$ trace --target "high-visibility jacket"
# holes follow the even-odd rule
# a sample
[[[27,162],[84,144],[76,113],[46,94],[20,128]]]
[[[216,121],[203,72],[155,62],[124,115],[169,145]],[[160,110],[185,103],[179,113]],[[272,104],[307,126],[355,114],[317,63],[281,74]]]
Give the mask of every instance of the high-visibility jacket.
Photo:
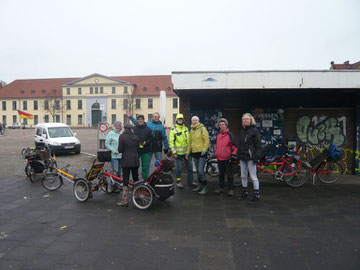
[[[194,126],[194,125],[191,126],[190,135],[190,143],[189,152],[192,153],[196,153],[207,152],[209,148],[209,135],[207,130],[203,124],[199,123],[198,124]]]
[[[170,149],[173,154],[182,155],[189,154],[189,149],[188,151],[190,140],[190,136],[188,128],[183,124],[184,125],[181,125],[175,124],[171,129],[169,136],[169,145]]]

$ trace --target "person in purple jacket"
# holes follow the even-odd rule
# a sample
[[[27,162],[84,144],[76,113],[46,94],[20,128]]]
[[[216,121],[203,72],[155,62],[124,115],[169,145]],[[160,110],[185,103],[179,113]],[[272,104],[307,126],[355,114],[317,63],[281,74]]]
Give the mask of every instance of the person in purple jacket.
[[[221,118],[217,121],[220,129],[220,132],[217,136],[216,144],[215,155],[218,161],[219,175],[219,189],[215,190],[215,194],[225,193],[225,174],[227,175],[228,187],[229,188],[228,195],[233,197],[234,193],[233,177],[232,168],[232,164],[231,157],[234,152],[236,152],[236,144],[233,135],[228,128],[228,122],[225,118]]]

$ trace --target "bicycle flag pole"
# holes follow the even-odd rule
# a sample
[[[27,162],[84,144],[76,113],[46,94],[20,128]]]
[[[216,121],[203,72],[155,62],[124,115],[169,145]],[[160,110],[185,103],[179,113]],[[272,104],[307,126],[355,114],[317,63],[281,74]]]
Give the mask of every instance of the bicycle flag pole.
[[[33,119],[34,117],[34,115],[29,113],[18,110],[17,109],[20,119]],[[28,143],[26,141],[24,132],[22,132],[23,137],[25,142],[27,146],[28,147],[29,147]],[[21,120],[20,122],[20,130],[21,128]],[[24,126],[25,128],[25,123]]]

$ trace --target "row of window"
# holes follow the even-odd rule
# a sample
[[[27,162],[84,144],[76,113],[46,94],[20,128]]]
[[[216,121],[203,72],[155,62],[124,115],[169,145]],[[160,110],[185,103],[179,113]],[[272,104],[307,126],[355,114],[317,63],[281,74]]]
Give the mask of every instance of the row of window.
[[[78,124],[81,125],[82,125],[83,121],[83,116],[84,115],[80,114],[78,116]],[[48,115],[44,115],[43,120],[43,122],[48,123],[50,122],[50,116]],[[60,115],[55,115],[53,121],[54,119],[54,122],[58,123],[62,122],[60,120]],[[38,115],[34,115],[34,125],[37,125],[39,122],[39,117]],[[2,123],[7,124],[7,119],[6,115],[3,115],[2,118]],[[18,115],[13,115],[12,117],[13,123],[16,123],[17,121]],[[71,124],[71,115],[67,115],[67,123],[70,124]],[[24,118],[26,119],[23,119],[23,122],[26,126],[28,123],[28,119]]]
[[[89,92],[91,94],[103,94],[104,92],[104,87],[90,87]],[[67,88],[66,90],[66,94],[69,95],[71,94],[71,88]],[[124,94],[128,94],[128,86],[124,87]],[[112,94],[116,94],[116,88],[114,87],[112,87],[112,91],[111,92]],[[82,88],[78,88],[78,95],[82,95]]]
[[[141,99],[135,99],[135,107],[136,109],[140,109],[141,107]],[[124,99],[123,102],[123,109],[129,109],[129,101],[128,99]],[[153,109],[153,99],[151,98],[148,99],[148,104],[147,108],[149,109]],[[115,109],[117,108],[116,103],[116,99],[112,99],[111,102],[111,109]],[[179,99],[175,98],[173,100],[173,108],[178,108],[178,100]]]
[[[112,125],[116,120],[117,122],[117,117],[116,117],[117,115],[116,114],[112,114],[111,117],[111,121]],[[127,123],[129,120],[128,116],[125,113],[123,116],[123,120],[124,122],[122,123]],[[145,119],[143,120],[148,121],[150,121],[148,122],[152,121],[153,117],[153,114],[148,114],[148,116],[147,120]],[[174,125],[175,123],[177,114],[173,114],[173,115],[172,119]],[[71,115],[69,115],[70,119],[67,123],[69,126],[71,123]],[[138,115],[137,113],[136,117]]]
[[[44,100],[43,106],[44,110],[49,110],[49,106],[55,105],[56,110],[60,110],[60,100],[55,100],[55,104],[50,104],[50,100]],[[136,99],[135,102],[135,108],[140,110],[141,106],[141,99]],[[124,110],[129,108],[129,101],[128,99],[124,99],[123,106]],[[38,110],[39,106],[38,100],[34,100],[33,103],[33,110]],[[149,97],[148,102],[148,109],[152,109],[153,107],[153,99]],[[111,102],[111,109],[115,109],[117,108],[116,103],[116,99],[112,99]],[[67,110],[71,110],[71,100],[66,100],[66,108]],[[178,108],[178,99],[174,97],[173,102],[173,108]],[[27,101],[23,101],[22,106],[22,110],[26,110],[28,109],[28,105]],[[83,105],[82,100],[78,100],[78,108],[79,110],[83,109]],[[17,110],[17,102],[13,100],[12,105],[12,110]],[[2,110],[5,111],[7,110],[6,105],[6,101],[2,101]]]

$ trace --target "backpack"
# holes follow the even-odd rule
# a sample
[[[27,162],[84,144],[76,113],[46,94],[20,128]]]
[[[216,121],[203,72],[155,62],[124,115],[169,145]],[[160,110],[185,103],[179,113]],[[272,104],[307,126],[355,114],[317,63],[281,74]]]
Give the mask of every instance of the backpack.
[[[328,150],[330,153],[330,157],[336,161],[339,161],[341,158],[341,151],[334,143],[330,143]]]

